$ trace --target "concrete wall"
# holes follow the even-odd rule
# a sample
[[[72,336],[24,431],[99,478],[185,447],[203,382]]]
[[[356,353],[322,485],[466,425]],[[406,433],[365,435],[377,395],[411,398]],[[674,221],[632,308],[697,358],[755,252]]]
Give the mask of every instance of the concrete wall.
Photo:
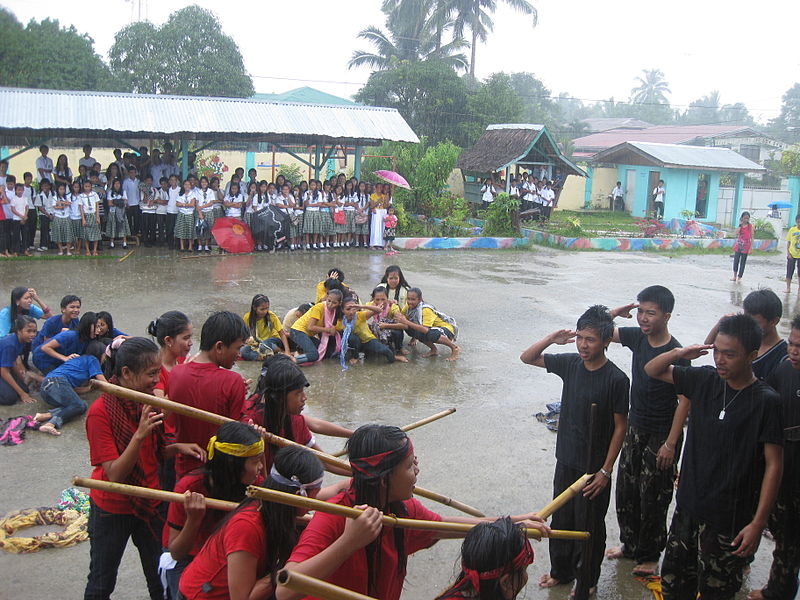
[[[742,196],[740,204],[740,213],[747,210],[753,218],[765,218],[771,211],[767,205],[774,202],[793,202],[790,190],[778,190],[745,188],[742,192]],[[717,210],[717,223],[731,223],[736,217],[732,215],[735,193],[735,188],[719,188],[719,198]],[[792,209],[784,209],[779,211],[784,228],[788,227],[792,216]]]
[[[608,208],[608,196],[614,187],[617,180],[617,168],[594,168],[591,174],[591,178],[586,178],[573,175],[568,176],[559,199],[558,209],[569,210],[581,210],[584,206],[587,187],[591,189],[591,204],[593,208],[599,203],[604,208]]]

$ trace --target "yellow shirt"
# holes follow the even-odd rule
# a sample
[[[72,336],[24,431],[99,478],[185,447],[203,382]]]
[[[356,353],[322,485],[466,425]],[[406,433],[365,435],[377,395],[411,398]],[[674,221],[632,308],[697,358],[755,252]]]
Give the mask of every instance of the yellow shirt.
[[[311,319],[316,319],[316,326],[325,327],[324,319],[325,305],[324,301],[316,304],[303,315],[293,324],[291,328],[302,332],[310,336],[314,336],[318,333],[312,332],[308,329]],[[341,319],[338,319],[335,327],[338,331],[342,331],[343,327]]]
[[[357,335],[361,342],[365,343],[373,339],[377,339],[370,329],[367,323],[368,319],[374,314],[371,311],[363,310],[356,313],[356,322],[354,326],[353,332]]]
[[[788,230],[786,239],[788,243],[788,250],[790,255],[794,258],[800,258],[800,230],[797,226],[793,226]]]
[[[375,287],[380,287],[385,288],[388,299],[397,302],[397,303],[401,309],[405,309],[406,306],[407,288],[402,286],[398,286],[398,290],[393,290],[389,289],[388,285],[384,283],[380,283]],[[397,299],[395,295],[397,291]]]
[[[327,294],[327,290],[325,288],[325,280],[318,283],[315,289],[316,296],[315,303],[322,302],[325,298]],[[348,285],[342,284],[345,291],[345,296],[349,291]]]
[[[454,329],[452,325],[440,319],[436,313],[431,309],[423,306],[422,311],[422,325],[426,327],[434,327],[446,329],[453,333],[455,333]],[[404,307],[403,314],[407,313],[407,307]]]
[[[257,341],[263,341],[272,338],[280,338],[280,333],[283,328],[281,322],[275,313],[268,311],[268,324],[266,319],[260,319],[256,324],[256,335]],[[250,313],[249,311],[242,316],[248,328],[250,329],[249,321]]]
[[[396,304],[391,305],[386,318],[396,319],[398,314],[405,312]],[[372,301],[370,301],[365,304],[371,306],[375,306],[375,303]]]

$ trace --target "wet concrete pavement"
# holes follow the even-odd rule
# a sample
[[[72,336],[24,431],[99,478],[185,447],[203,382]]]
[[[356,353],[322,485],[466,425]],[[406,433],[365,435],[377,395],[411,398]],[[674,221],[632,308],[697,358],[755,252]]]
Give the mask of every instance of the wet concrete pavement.
[[[743,283],[730,283],[730,258],[718,255],[668,257],[649,253],[577,253],[540,249],[533,251],[469,251],[405,252],[393,258],[361,251],[180,259],[156,250],[139,250],[127,260],[21,261],[0,263],[0,289],[4,301],[14,285],[33,285],[48,304],[56,308],[63,293],[76,293],[83,298],[83,310],[110,310],[119,329],[142,336],[149,321],[169,309],[183,310],[194,320],[199,344],[199,328],[208,312],[225,308],[244,314],[254,293],[266,293],[281,318],[289,308],[313,299],[314,286],[331,266],[342,268],[350,285],[366,297],[388,264],[400,264],[411,284],[422,288],[426,300],[458,319],[462,352],[458,362],[433,359],[412,355],[410,365],[365,363],[343,373],[332,360],[306,371],[311,384],[307,413],[352,427],[368,422],[403,425],[453,405],[458,413],[411,433],[420,462],[419,484],[480,508],[487,514],[516,514],[540,508],[551,498],[555,437],[533,415],[560,397],[561,383],[557,377],[519,362],[520,351],[552,330],[573,327],[578,315],[593,303],[614,307],[634,300],[639,289],[658,282],[671,288],[677,300],[671,323],[672,333],[684,344],[700,342],[719,316],[737,309],[746,293],[761,286],[772,287],[784,300],[784,315],[778,331],[786,337],[790,316],[799,310],[796,293],[783,296],[783,255],[750,257]],[[54,504],[72,476],[91,474],[82,419],[67,425],[59,439],[31,431],[22,446],[0,448],[0,512]],[[0,554],[1,598],[81,598],[88,568],[88,542],[75,547],[24,555]],[[457,573],[459,541],[444,541],[410,559],[404,599],[432,599]],[[631,561],[604,563],[597,598],[649,599],[650,593],[630,576]],[[113,598],[124,600],[147,597],[135,548],[129,543]],[[569,588],[541,591],[535,583],[549,569],[546,543],[537,543],[526,598],[567,599]],[[770,563],[771,543],[765,539],[742,592],[764,585]],[[630,352],[612,345],[608,357],[629,374]],[[32,406],[0,407],[0,418],[44,409],[42,402]],[[609,545],[618,543],[613,501],[607,517]],[[251,377],[258,375],[256,363],[239,363],[236,368]],[[320,445],[333,452],[341,441],[323,438]],[[432,509],[454,515],[449,508],[426,502]]]

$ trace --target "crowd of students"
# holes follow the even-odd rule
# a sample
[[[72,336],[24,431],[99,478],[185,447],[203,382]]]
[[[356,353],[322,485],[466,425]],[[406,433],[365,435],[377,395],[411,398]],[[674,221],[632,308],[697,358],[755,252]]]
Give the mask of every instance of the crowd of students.
[[[256,251],[297,250],[319,250],[335,248],[379,248],[396,255],[393,243],[398,225],[389,184],[373,184],[340,174],[325,181],[291,182],[279,174],[274,182],[258,181],[256,169],[251,169],[245,179],[244,168],[237,168],[227,183],[216,177],[198,177],[191,154],[188,177],[182,181],[171,147],[149,153],[143,147],[138,153],[114,151],[115,160],[105,169],[91,156],[92,146],[86,145],[75,174],[62,153],[53,164],[47,145],[41,145],[35,174],[26,171],[20,179],[8,172],[8,161],[0,161],[0,257],[31,255],[31,251],[57,250],[59,255],[78,253],[96,256],[105,242],[111,248],[120,243],[126,249],[129,237],[148,246],[159,245],[186,252],[211,252],[213,225],[218,218],[227,217],[239,220],[251,227]]]
[[[187,416],[162,413],[107,392],[92,403],[85,420],[94,478],[180,492],[186,503],[171,503],[164,521],[157,502],[99,490],[91,491],[90,572],[84,598],[109,598],[129,536],[138,548],[151,599],[163,598],[159,563],[171,598],[297,598],[302,595],[275,586],[276,570],[285,567],[382,600],[400,598],[408,556],[430,546],[444,534],[395,528],[381,524],[381,514],[475,524],[462,545],[461,572],[439,599],[480,598],[511,600],[525,587],[533,553],[519,524],[550,531],[537,514],[485,519],[442,517],[412,498],[418,467],[411,439],[397,427],[366,425],[354,430],[303,415],[309,381],[300,365],[337,357],[347,366],[347,348],[384,356],[389,363],[405,355],[404,334],[436,351],[436,343],[450,346],[455,359],[455,321],[422,302],[421,291],[408,285],[399,267],[389,267],[367,303],[362,304],[336,267],[316,286],[316,302],[293,309],[280,321],[266,296],[256,295],[244,317],[225,311],[212,314],[202,325],[198,353],[191,355],[194,326],[183,313],[170,310],[147,327],[155,342],[114,330],[110,316],[80,312],[80,299],[67,295],[55,316],[31,289],[14,289],[11,305],[0,312],[0,325],[13,321],[15,329],[0,340],[1,380],[24,401],[34,401],[24,388],[26,344],[33,348],[33,362],[41,372],[42,397],[54,410],[35,416],[51,434],[87,409],[76,388],[92,378],[106,379],[128,389],[161,396],[234,419],[220,428]],[[550,570],[538,582],[544,589],[573,583],[594,594],[604,558],[632,561],[634,575],[651,578],[659,568],[665,599],[734,598],[766,528],[776,540],[767,586],[750,593],[749,599],[794,599],[798,588],[800,533],[800,437],[800,315],[792,321],[788,342],[777,334],[783,304],[771,290],[758,290],[745,297],[742,313],[721,317],[702,344],[683,347],[668,329],[676,301],[669,289],[657,285],[642,289],[635,301],[612,310],[597,305],[584,312],[573,329],[558,329],[525,349],[520,358],[563,379],[553,492],[556,497],[585,473],[592,475],[579,496],[552,516],[553,529],[591,531],[589,545],[558,539],[549,540]],[[296,529],[294,509],[245,497],[245,487],[252,484],[366,509],[354,521],[318,511],[301,532]],[[322,463],[306,449],[273,447],[267,432],[320,451],[315,434],[348,437],[347,450],[353,478],[322,488]],[[606,550],[605,522],[617,460],[616,509],[622,545]],[[249,395],[244,379],[230,369],[239,357],[264,361],[254,394]],[[610,343],[618,343],[632,351],[631,380],[605,356]],[[229,516],[205,505],[208,497],[241,503]],[[689,362],[713,351],[714,367],[692,367]],[[636,310],[637,327],[618,327],[613,319],[632,317]],[[549,347],[574,343],[578,352],[550,353]],[[676,506],[669,529],[666,520],[677,480]],[[48,318],[38,334],[36,318]]]

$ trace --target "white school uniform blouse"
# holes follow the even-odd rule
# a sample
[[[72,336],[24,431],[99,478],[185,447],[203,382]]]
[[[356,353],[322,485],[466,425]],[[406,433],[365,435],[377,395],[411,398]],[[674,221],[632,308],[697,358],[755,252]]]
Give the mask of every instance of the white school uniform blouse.
[[[289,201],[294,199],[290,196],[284,196],[280,194],[273,199],[272,204],[274,206],[278,209],[287,214],[289,214]]]
[[[189,202],[193,199],[197,200],[193,189],[176,198],[176,202],[184,203]],[[187,207],[182,206],[177,208],[181,214],[192,215],[195,211],[195,206],[191,206]]]
[[[307,202],[325,202],[325,196],[324,192],[316,191],[317,196],[316,200],[313,199],[313,195],[310,191],[306,191],[303,197],[304,205],[306,201]],[[316,206],[307,206],[305,210],[311,212],[319,212],[320,207]]]
[[[154,187],[152,193],[155,201],[165,201],[168,203],[169,199],[169,195],[168,191],[164,190],[160,187]],[[167,212],[168,204],[156,204],[156,209],[155,211],[156,215],[165,215]]]
[[[70,194],[68,197],[70,201],[69,215],[70,219],[75,220],[81,220],[80,207],[80,194],[77,196]]]
[[[241,203],[245,201],[244,195],[240,194],[235,197],[226,194],[224,202],[234,202],[239,203],[239,206],[225,207],[226,211],[226,216],[234,218],[241,218]]]
[[[24,216],[27,212],[27,200],[24,196],[20,197],[15,195],[10,198],[10,206],[17,212],[12,212],[12,221],[21,221],[23,217],[15,213],[19,213]]]
[[[54,203],[59,202],[69,203],[69,197],[59,198],[54,196],[53,212],[54,216],[58,218],[68,218],[70,215],[71,204],[66,205],[61,208],[56,208]]]
[[[25,186],[23,189],[23,195],[26,199],[27,209],[29,210],[35,208],[34,199],[35,195],[34,191],[32,187]]]
[[[175,188],[170,187],[167,192],[168,194],[168,203],[166,209],[166,214],[178,214],[178,209],[176,203],[180,195],[181,189],[179,186],[173,187]]]
[[[207,188],[205,190],[197,188],[196,192],[197,204],[203,214],[207,214],[213,211],[216,200],[216,194],[214,190]]]
[[[100,201],[99,197],[97,193],[93,191],[88,194],[82,193],[79,196],[80,204],[83,208],[84,215],[94,215],[97,211],[97,207]]]
[[[248,210],[249,213],[253,213],[261,210],[265,208],[270,205],[271,201],[269,195],[260,196],[257,194],[252,197],[251,205]]]
[[[53,215],[55,210],[54,207],[56,198],[55,194],[51,193],[47,195],[41,192],[37,196],[35,201],[36,207],[41,207],[44,212],[49,215]]]
[[[352,195],[345,196],[341,199],[344,203],[348,203],[357,202],[358,198],[356,194],[350,194]],[[355,206],[349,206],[345,204],[344,209],[346,211],[354,211],[356,210]]]

